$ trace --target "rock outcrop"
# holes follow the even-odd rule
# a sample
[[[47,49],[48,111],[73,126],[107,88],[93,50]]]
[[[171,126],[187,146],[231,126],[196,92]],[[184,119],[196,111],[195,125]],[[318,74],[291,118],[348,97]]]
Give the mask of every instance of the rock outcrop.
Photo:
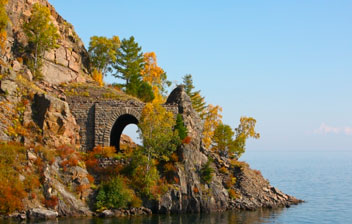
[[[39,3],[45,5],[51,10],[51,21],[58,29],[60,37],[58,41],[58,48],[45,53],[45,58],[42,71],[44,81],[51,84],[57,84],[75,81],[80,82],[84,82],[90,79],[88,75],[89,71],[89,57],[83,43],[75,32],[73,26],[61,17],[49,3],[45,0],[9,0],[7,6],[7,10],[10,21],[8,24],[7,33],[8,35],[6,48],[2,56],[2,60],[7,63],[12,65],[14,71],[18,72],[21,71],[31,80],[32,76],[27,67],[23,65],[22,58],[22,51],[21,49],[27,45],[27,40],[22,28],[23,24],[31,15],[31,9],[34,3]]]
[[[191,141],[189,144],[183,144],[179,150],[180,155],[183,159],[177,166],[177,176],[179,183],[175,187],[162,197],[158,203],[152,207],[155,212],[162,213],[171,213],[190,212],[195,213],[204,212],[221,211],[231,209],[240,209],[251,210],[264,207],[270,208],[274,207],[287,206],[301,202],[291,196],[285,194],[270,186],[269,182],[265,180],[258,171],[251,170],[247,164],[243,163],[239,163],[239,165],[231,166],[229,158],[221,157],[217,154],[203,148],[201,143],[202,123],[197,113],[193,110],[190,98],[186,93],[183,86],[178,86],[170,95],[166,104],[176,104],[187,128]],[[210,183],[204,183],[201,179],[201,169],[207,163],[210,158],[212,161],[211,166],[215,172]],[[235,185],[226,188],[226,180],[231,175],[237,180]],[[224,174],[218,171],[224,166],[228,173]],[[237,195],[228,195],[231,189]]]
[[[79,135],[76,134],[79,132],[79,127],[76,123],[75,119],[71,113],[69,108],[68,103],[47,94],[35,94],[33,102],[31,106],[32,110],[32,118],[43,131],[43,136],[45,140],[45,144],[55,146],[53,147],[58,147],[62,145],[75,145],[79,143]]]
[[[177,166],[177,174],[176,176],[179,180],[179,184],[162,197],[158,204],[153,207],[153,210],[159,213],[177,213],[188,212],[195,213],[217,211],[226,210],[228,206],[228,194],[226,190],[222,185],[222,181],[219,176],[215,175],[212,182],[209,184],[202,183],[200,175],[200,171],[204,165],[208,162],[208,157],[200,151],[202,124],[198,114],[193,110],[191,100],[184,90],[184,86],[178,86],[170,95],[166,104],[174,104],[178,105],[179,112],[183,117],[184,123],[188,130],[188,134],[191,138],[191,143],[182,145],[179,151],[183,160]]]

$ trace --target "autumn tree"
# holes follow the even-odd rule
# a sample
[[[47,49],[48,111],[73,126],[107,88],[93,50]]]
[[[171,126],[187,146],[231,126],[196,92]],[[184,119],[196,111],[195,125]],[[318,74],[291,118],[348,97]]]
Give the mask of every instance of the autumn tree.
[[[92,72],[92,75],[91,75],[94,81],[96,81],[99,86],[104,86],[103,76],[102,72],[100,72],[96,69],[95,68]]]
[[[90,56],[91,63],[93,67],[94,68],[104,76],[105,76],[113,71],[113,67],[112,67],[116,61],[117,57],[118,50],[120,46],[120,40],[118,36],[114,36],[111,38],[109,38],[101,36],[94,36],[90,38],[89,49],[88,51]]]
[[[144,152],[147,158],[147,170],[150,170],[150,167],[152,159],[163,160],[168,160],[168,158],[176,149],[180,141],[177,131],[174,130],[175,123],[175,119],[173,113],[168,111],[161,105],[157,103],[153,102],[154,103],[147,103],[144,108],[142,112],[140,123],[138,124],[139,128],[139,135],[143,142]]]
[[[116,55],[116,60],[113,66],[116,72],[112,75],[125,81],[125,83],[121,85],[122,88],[126,93],[139,98],[146,102],[148,102],[155,98],[151,86],[146,82],[142,80],[141,72],[144,67],[144,59],[141,47],[139,45],[135,40],[133,36],[128,39],[124,39],[121,41],[121,45]]]
[[[213,142],[213,146],[212,148],[213,150],[218,152],[219,154],[226,155],[229,153],[227,152],[233,152],[234,150],[234,141],[233,139],[234,133],[229,125],[227,125],[220,123],[216,128],[214,132],[213,139],[212,137]]]
[[[209,104],[205,110],[203,130],[202,137],[202,141],[205,148],[210,148],[210,147],[212,143],[212,139],[214,135],[215,130],[217,127],[221,122],[222,116],[220,113],[222,112],[222,108],[219,106],[214,106],[210,104]]]
[[[57,40],[59,36],[57,29],[51,21],[50,16],[51,14],[49,8],[46,7],[36,2],[33,6],[29,20],[24,24],[23,28],[26,35],[28,39],[28,46],[27,48],[30,54],[32,54],[32,60],[30,60],[28,64],[36,78],[41,78],[41,74],[42,60],[44,56],[45,51],[52,49],[57,47]]]
[[[259,139],[260,138],[260,134],[255,131],[256,120],[254,118],[250,117],[241,117],[239,126],[235,129],[235,135],[234,146],[232,150],[230,151],[233,155],[234,157],[238,158],[245,152],[246,140],[249,138]]]
[[[8,0],[0,0],[0,47],[2,51],[4,50],[5,46],[5,44],[7,37],[6,29],[8,22],[9,19],[6,11],[6,7]]]
[[[192,102],[192,106],[195,111],[197,111],[202,120],[205,118],[206,112],[206,105],[205,98],[201,96],[200,91],[201,90],[196,91],[194,90],[195,86],[193,84],[192,74],[188,74],[183,77],[183,85],[184,83],[186,93],[190,96]]]
[[[171,82],[167,81],[167,77],[166,73],[162,68],[158,66],[156,54],[153,52],[148,52],[144,54],[144,67],[141,72],[142,78],[143,76],[143,81],[147,82],[148,84],[152,86],[155,99],[162,103],[163,100],[163,94],[165,93],[167,85],[168,86],[170,86]]]

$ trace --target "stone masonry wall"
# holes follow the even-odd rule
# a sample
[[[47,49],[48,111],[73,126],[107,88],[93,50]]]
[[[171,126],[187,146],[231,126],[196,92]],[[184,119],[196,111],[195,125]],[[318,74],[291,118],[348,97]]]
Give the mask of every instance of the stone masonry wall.
[[[71,112],[74,116],[76,120],[76,122],[80,127],[80,137],[81,150],[84,151],[94,148],[95,144],[94,140],[95,138],[94,126],[95,122],[95,102],[87,100],[85,100],[77,98],[69,98],[68,101]]]
[[[138,121],[145,104],[135,100],[122,101],[114,100],[94,101],[78,97],[68,97],[68,102],[72,112],[76,119],[77,124],[80,126],[81,148],[82,151],[90,150],[98,145],[105,146],[110,146],[110,136],[112,128],[119,116],[127,114],[134,116]],[[176,115],[178,112],[178,105],[163,105],[167,110],[172,112]]]

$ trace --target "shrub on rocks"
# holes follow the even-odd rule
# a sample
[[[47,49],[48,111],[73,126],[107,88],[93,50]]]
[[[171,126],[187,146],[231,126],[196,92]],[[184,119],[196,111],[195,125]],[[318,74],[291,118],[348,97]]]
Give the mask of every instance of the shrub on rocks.
[[[134,190],[129,189],[121,176],[118,176],[106,182],[104,182],[100,185],[96,199],[96,208],[99,212],[99,210],[113,209],[126,208],[130,206],[132,201],[133,202],[135,203],[134,199],[135,195],[133,191]]]

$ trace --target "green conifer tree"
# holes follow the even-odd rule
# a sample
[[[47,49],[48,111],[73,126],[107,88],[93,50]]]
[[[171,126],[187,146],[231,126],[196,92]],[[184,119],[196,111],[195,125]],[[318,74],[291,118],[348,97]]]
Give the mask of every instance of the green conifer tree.
[[[116,71],[113,75],[117,78],[121,79],[125,81],[125,83],[121,85],[126,93],[139,98],[145,102],[151,102],[154,98],[154,94],[151,86],[147,83],[142,80],[141,72],[144,67],[144,57],[141,48],[135,40],[133,36],[128,39],[124,39],[121,41],[121,45],[117,53],[115,62],[113,66]]]
[[[181,140],[185,139],[187,137],[188,133],[188,131],[184,124],[184,122],[183,118],[181,114],[177,114],[176,124],[175,129],[178,130],[178,133]]]
[[[144,59],[142,51],[141,52],[142,48],[139,45],[135,40],[136,39],[132,36],[128,39],[124,39],[121,41],[121,45],[117,53],[116,57],[116,61],[113,67],[116,69],[116,73],[113,75],[117,78],[119,78],[125,81],[125,86],[127,86],[131,81],[131,79],[135,79],[135,76],[140,76],[140,73],[143,68],[144,64]]]
[[[193,109],[198,112],[202,120],[204,119],[206,106],[205,98],[200,95],[200,90],[196,91],[194,91],[195,86],[193,84],[192,75],[190,74],[188,74],[183,77],[183,85],[184,83],[186,93],[190,96],[192,103]]]

